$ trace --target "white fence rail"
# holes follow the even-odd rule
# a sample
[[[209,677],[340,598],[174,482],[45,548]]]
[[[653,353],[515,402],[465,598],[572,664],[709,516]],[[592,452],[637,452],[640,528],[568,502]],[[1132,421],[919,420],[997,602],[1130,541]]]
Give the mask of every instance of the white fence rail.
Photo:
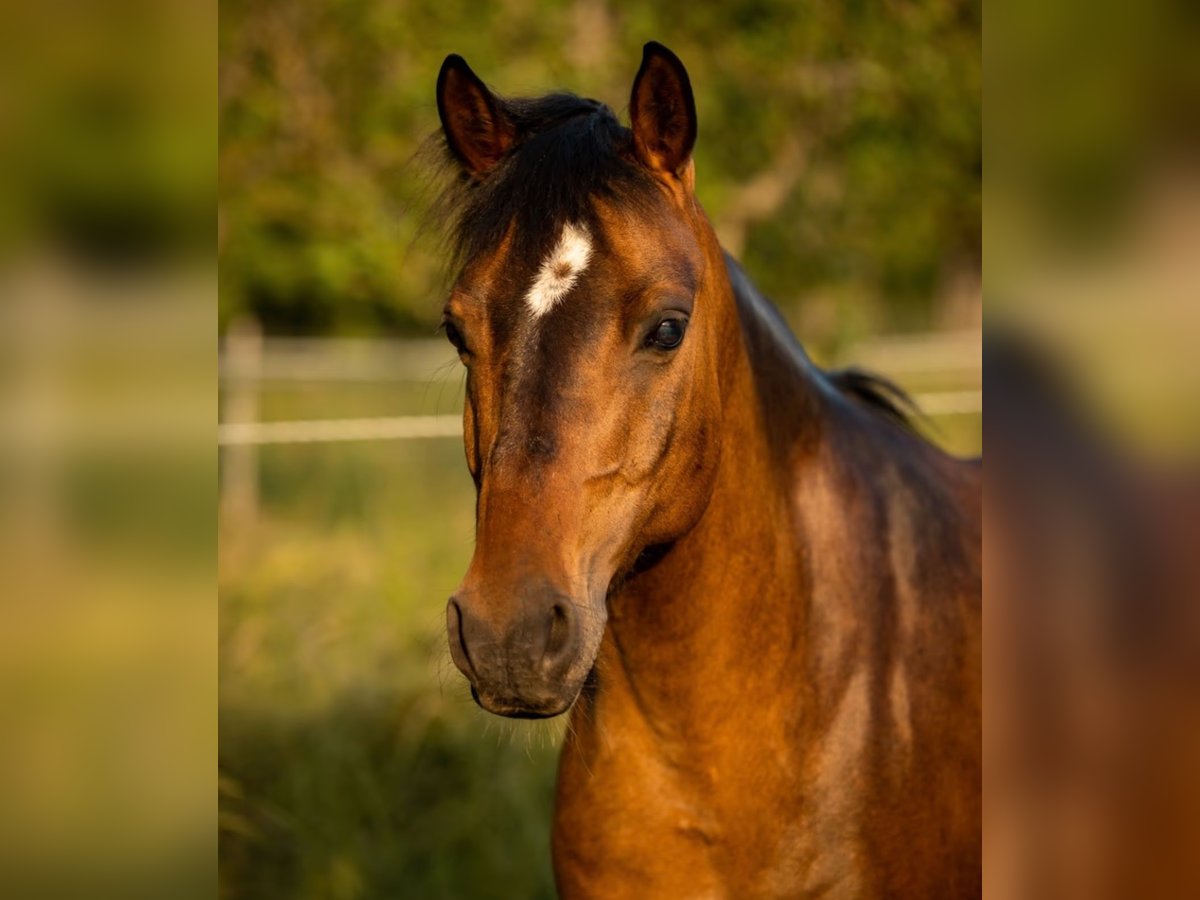
[[[218,443],[222,446],[233,446],[443,438],[459,438],[462,434],[462,418],[458,415],[415,415],[395,417],[224,423],[218,426]],[[922,412],[930,416],[943,416],[976,414],[982,412],[982,391],[954,391],[917,394],[913,398]]]
[[[462,437],[462,418],[458,415],[414,415],[414,416],[268,422],[249,422],[225,423],[218,426],[218,443],[222,446],[358,441]]]
[[[219,361],[222,419],[218,426],[218,444],[222,449],[222,505],[226,514],[241,519],[254,518],[258,505],[258,446],[271,445],[461,438],[461,415],[422,415],[283,421],[260,421],[260,401],[263,389],[301,384],[376,383],[430,383],[457,364],[453,351],[442,340],[264,339],[252,325],[232,328],[221,349]],[[982,411],[980,332],[975,331],[878,338],[860,345],[845,355],[845,359],[893,377],[936,376],[957,385],[959,389],[915,394],[914,399],[921,410],[931,417],[978,414]]]
[[[275,338],[263,340],[248,331],[234,332],[225,340],[219,362],[219,378],[226,385],[243,381],[280,382],[368,382],[425,381],[437,377],[446,367],[458,364],[450,346],[442,339],[339,339]],[[911,374],[952,373],[978,377],[982,359],[981,336],[977,330],[876,337],[857,344],[844,354],[844,359],[896,378]],[[258,341],[252,353],[243,352]]]
[[[265,341],[252,329],[233,329],[223,345],[219,366],[226,418],[218,427],[218,444],[224,446],[461,437],[461,421],[459,415],[431,415],[266,422],[258,420],[258,392],[263,384],[304,382],[325,383],[429,382],[457,362],[445,341],[428,339],[395,340],[278,338]],[[846,357],[864,366],[893,376],[928,374],[955,375],[972,389],[919,393],[913,397],[920,409],[929,416],[971,415],[982,412],[981,367],[981,335],[975,331],[880,337],[857,345]]]

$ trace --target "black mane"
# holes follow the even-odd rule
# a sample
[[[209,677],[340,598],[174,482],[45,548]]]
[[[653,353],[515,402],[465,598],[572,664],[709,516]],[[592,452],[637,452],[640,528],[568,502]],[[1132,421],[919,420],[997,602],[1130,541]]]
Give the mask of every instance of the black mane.
[[[654,195],[650,177],[632,161],[632,135],[606,104],[567,93],[554,93],[538,98],[498,99],[502,109],[516,127],[516,146],[494,169],[478,181],[463,173],[442,139],[445,164],[456,175],[442,192],[436,207],[450,242],[451,262],[456,267],[499,244],[512,223],[517,258],[540,258],[566,222],[594,224],[593,199],[600,198],[627,206],[643,206]]]
[[[857,400],[884,418],[908,432],[921,436],[913,418],[919,413],[919,409],[908,393],[886,377],[857,367],[826,371],[826,376],[839,391]]]

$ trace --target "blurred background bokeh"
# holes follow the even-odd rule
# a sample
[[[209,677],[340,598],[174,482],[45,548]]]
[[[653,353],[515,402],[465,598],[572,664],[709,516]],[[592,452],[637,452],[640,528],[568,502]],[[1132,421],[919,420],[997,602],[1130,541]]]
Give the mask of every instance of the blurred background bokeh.
[[[1200,357],[1200,18],[1196,4],[1171,0],[1038,3],[1015,0],[988,16],[985,208],[986,274],[985,370],[988,390],[985,466],[984,631],[985,889],[992,897],[1103,898],[1200,896],[1200,542]]]
[[[809,340],[851,339],[884,330],[978,325],[981,166],[980,6],[968,0],[934,0],[910,4],[787,3],[780,0],[702,4],[679,2],[628,4],[583,0],[486,4],[424,0],[352,0],[336,3],[225,0],[220,20],[221,322],[251,312],[269,334],[377,334],[430,331],[441,312],[434,296],[441,262],[434,244],[414,245],[428,174],[412,155],[437,124],[430,86],[447,52],[460,52],[492,87],[511,96],[564,89],[600,99],[623,112],[645,39],[667,42],[689,68],[700,113],[700,138],[696,152],[702,199],[727,249],[743,260],[765,291],[797,319]]]
[[[211,590],[215,551],[215,196],[216,192],[215,11],[201,4],[127,0],[99,3],[65,0],[49,4],[2,4],[0,11],[0,736],[0,893],[6,897],[211,896],[215,887],[212,773],[215,751],[215,612]]]
[[[932,438],[961,453],[980,450],[981,12],[974,0],[860,5],[837,0],[622,4],[593,0],[484,4],[437,0],[227,0],[221,4],[219,225],[221,366],[220,697],[220,880],[224,897],[369,897],[522,898],[552,896],[548,835],[560,723],[535,725],[492,718],[475,707],[445,648],[443,603],[464,572],[472,547],[474,502],[459,435],[463,376],[452,351],[435,333],[447,283],[437,235],[422,231],[431,177],[418,152],[438,126],[433,86],[443,57],[457,51],[499,92],[522,96],[561,88],[603,100],[623,115],[645,40],[662,40],[684,60],[695,88],[701,130],[696,153],[698,192],[723,242],[779,306],[819,361],[861,363],[895,378],[923,401]]]

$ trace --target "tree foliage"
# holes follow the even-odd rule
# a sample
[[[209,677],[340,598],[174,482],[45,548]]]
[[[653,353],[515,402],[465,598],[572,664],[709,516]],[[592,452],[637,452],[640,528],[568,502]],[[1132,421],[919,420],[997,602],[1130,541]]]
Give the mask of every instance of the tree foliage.
[[[494,88],[511,95],[567,88],[624,110],[644,40],[659,39],[678,53],[690,69],[700,117],[697,169],[700,196],[726,246],[742,259],[758,282],[793,317],[809,306],[827,311],[838,328],[863,319],[878,325],[924,326],[937,316],[948,285],[978,272],[980,239],[980,8],[977,0],[891,0],[879,4],[840,0],[733,0],[721,3],[610,4],[600,0],[513,0],[492,4],[446,0],[222,0],[220,12],[220,156],[221,320],[250,311],[274,333],[392,333],[430,328],[437,319],[443,282],[437,243],[418,239],[429,173],[413,155],[438,125],[432,90],[444,55],[458,51]]]

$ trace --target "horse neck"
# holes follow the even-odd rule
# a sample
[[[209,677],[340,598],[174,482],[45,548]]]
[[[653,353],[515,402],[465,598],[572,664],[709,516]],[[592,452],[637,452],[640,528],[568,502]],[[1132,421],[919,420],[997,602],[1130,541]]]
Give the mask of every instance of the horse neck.
[[[656,728],[700,729],[724,708],[743,704],[755,678],[778,692],[783,672],[798,665],[805,617],[802,561],[796,543],[792,508],[794,468],[808,440],[815,440],[821,389],[794,341],[730,260],[723,259],[718,250],[710,265],[711,300],[722,318],[722,456],[710,502],[698,524],[680,539],[655,567],[633,578],[610,599],[610,628],[599,674],[601,686],[626,691]]]

